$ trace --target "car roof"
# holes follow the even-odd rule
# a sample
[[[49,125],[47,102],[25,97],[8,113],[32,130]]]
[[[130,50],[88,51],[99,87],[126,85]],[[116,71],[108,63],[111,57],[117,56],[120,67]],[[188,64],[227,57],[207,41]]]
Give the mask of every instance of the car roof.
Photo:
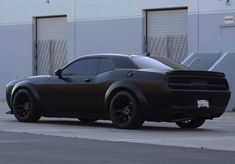
[[[77,58],[78,59],[89,58],[104,57],[130,57],[134,55],[121,54],[109,53],[101,53],[99,54],[94,54],[84,55]]]
[[[70,63],[69,65],[79,60],[87,59],[102,58],[108,58],[112,60],[114,65],[115,65],[115,68],[123,68],[134,69],[138,69],[138,66],[132,62],[131,61],[130,59],[135,56],[141,56],[139,55],[131,55],[123,54],[107,53],[104,53],[100,54],[94,54],[84,55],[79,57],[75,60]]]

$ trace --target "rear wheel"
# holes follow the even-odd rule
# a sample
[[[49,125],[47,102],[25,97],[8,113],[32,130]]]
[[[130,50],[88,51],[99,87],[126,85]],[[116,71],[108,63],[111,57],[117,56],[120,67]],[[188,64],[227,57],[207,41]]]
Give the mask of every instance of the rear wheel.
[[[144,121],[139,108],[138,105],[137,101],[134,96],[130,93],[125,91],[120,91],[122,92],[119,92],[112,98],[109,109],[110,115],[110,117],[113,123],[117,128],[128,129],[135,129],[141,127],[144,122]]]
[[[39,120],[41,116],[39,112],[36,108],[33,96],[32,95],[28,90],[24,89],[20,89],[15,95],[13,99],[13,112],[17,120],[21,122],[34,122]]]
[[[199,119],[193,119],[181,121],[176,122],[177,125],[181,128],[185,128],[192,129],[197,128],[201,126],[202,126],[205,121],[205,119],[197,118]]]

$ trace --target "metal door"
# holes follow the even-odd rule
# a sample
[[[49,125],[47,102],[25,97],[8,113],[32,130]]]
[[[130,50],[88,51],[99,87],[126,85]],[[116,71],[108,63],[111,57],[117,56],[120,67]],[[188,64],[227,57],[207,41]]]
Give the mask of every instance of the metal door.
[[[61,67],[67,63],[67,22],[66,17],[49,17],[45,18],[37,18],[36,21],[36,38],[35,49],[36,47],[35,66],[35,73],[38,75],[48,74],[52,74],[55,70]]]
[[[221,26],[220,30],[221,50],[223,52],[235,52],[235,25],[229,25],[227,26]]]
[[[153,10],[147,11],[146,16],[146,51],[148,51],[151,55],[155,56],[159,56],[168,57],[179,62],[183,60],[187,54],[188,48],[188,41],[187,37],[188,27],[188,13],[187,9],[183,8],[179,9],[159,10]]]

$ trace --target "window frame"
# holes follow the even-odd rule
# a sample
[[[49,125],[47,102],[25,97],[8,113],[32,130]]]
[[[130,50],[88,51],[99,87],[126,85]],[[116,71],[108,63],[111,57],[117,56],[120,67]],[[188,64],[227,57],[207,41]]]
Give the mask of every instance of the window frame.
[[[99,63],[97,71],[97,74],[95,75],[99,75],[110,71],[116,70],[116,68],[112,60],[113,59],[111,59],[108,57],[100,57],[99,59]],[[107,59],[106,60],[110,61],[111,65],[112,65],[112,69],[108,70],[104,72],[99,73],[99,69],[101,64],[101,60],[103,59]]]

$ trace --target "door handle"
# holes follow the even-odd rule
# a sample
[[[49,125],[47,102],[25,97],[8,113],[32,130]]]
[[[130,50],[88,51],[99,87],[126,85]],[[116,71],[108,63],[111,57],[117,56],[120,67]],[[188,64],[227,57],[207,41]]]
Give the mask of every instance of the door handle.
[[[88,82],[87,83],[92,81],[92,78],[85,78],[84,82]]]

